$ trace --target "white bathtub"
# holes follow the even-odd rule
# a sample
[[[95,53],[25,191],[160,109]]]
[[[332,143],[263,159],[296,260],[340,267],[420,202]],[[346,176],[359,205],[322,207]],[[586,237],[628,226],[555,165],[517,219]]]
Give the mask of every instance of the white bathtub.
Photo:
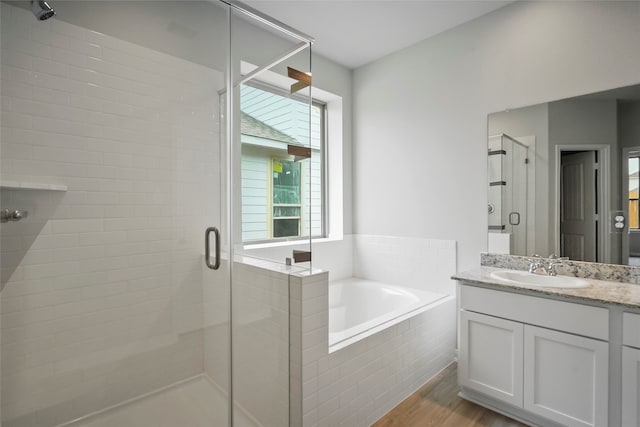
[[[346,279],[329,282],[329,353],[333,352],[420,313],[447,299],[448,295],[393,285],[353,277]]]

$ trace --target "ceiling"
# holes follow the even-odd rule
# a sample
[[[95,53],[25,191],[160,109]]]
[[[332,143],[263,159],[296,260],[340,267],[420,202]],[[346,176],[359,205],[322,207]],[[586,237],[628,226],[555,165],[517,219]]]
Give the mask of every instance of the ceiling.
[[[454,0],[442,1],[420,0],[268,0],[245,0],[246,4],[294,28],[315,38],[313,49],[317,53],[349,68],[356,68],[442,32],[474,19],[512,2],[507,0],[495,1],[464,1]]]
[[[476,18],[508,4],[514,0],[289,0],[243,0],[244,3],[294,28],[315,38],[313,51],[351,69],[356,68]],[[147,1],[73,1],[51,0],[58,14],[55,18],[109,34],[115,34],[124,39],[146,46],[155,46],[154,39],[158,34],[161,40],[167,40],[165,32],[169,30],[173,32],[170,38],[177,46],[164,46],[158,50],[186,57],[195,45],[204,47],[197,52],[209,52],[211,41],[221,42],[222,38],[216,33],[222,27],[209,23],[211,3],[206,1],[167,0],[154,2],[151,9]],[[1,0],[27,9],[31,6],[28,0],[15,1]],[[144,22],[145,31],[140,31],[140,22]],[[167,23],[167,16],[172,20]]]

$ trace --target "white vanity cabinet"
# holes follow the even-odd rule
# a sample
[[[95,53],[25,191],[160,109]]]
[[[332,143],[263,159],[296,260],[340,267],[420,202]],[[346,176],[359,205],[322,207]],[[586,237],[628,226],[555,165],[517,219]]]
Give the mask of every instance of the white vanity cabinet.
[[[458,367],[459,373],[459,382],[463,386],[517,406],[523,406],[523,324],[495,317],[468,311],[460,311],[460,358]]]
[[[640,396],[639,392],[640,384],[640,315],[631,313],[623,313],[623,336],[622,359],[622,425],[626,427],[640,426]]]
[[[608,309],[465,285],[460,286],[460,317],[459,380],[463,396],[536,424],[574,426],[608,426],[609,349],[608,344],[609,318]]]
[[[567,426],[608,426],[608,343],[593,339],[533,326],[526,325],[524,341],[524,409]]]

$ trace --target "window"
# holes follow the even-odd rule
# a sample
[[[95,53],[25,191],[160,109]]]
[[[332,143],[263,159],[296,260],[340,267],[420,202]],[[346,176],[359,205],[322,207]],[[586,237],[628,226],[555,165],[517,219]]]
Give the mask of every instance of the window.
[[[628,160],[628,184],[629,192],[628,196],[629,210],[629,229],[639,229],[640,227],[639,191],[639,181],[640,157],[630,157]]]
[[[300,236],[301,232],[300,228],[300,224],[302,205],[302,183],[301,174],[302,170],[301,163],[288,160],[273,160],[272,210],[273,224],[273,238]]]
[[[244,242],[257,243],[276,239],[287,240],[312,236],[317,237],[324,236],[325,230],[324,208],[325,204],[324,177],[324,157],[325,143],[324,138],[325,104],[313,101],[311,111],[311,129],[309,125],[309,102],[273,87],[253,84],[240,87],[242,157],[241,164],[242,220],[242,236]],[[311,149],[311,159],[297,160],[287,154],[288,145],[308,145]]]

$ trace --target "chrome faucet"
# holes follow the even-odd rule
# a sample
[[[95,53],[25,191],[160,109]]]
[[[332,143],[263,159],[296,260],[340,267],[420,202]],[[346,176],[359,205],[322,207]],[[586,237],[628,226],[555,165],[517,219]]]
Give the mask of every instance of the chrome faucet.
[[[570,259],[567,257],[560,257],[557,255],[552,253],[548,256],[549,261],[547,265],[547,274],[550,276],[556,276],[557,272],[555,271],[555,267],[561,264],[563,260],[564,261]]]
[[[532,258],[528,260],[530,263],[529,269],[529,273],[543,275],[554,276],[558,275],[555,269],[556,266],[561,264],[561,262],[568,259],[568,257],[559,257],[555,254],[551,254],[546,262],[540,255],[534,254]]]
[[[549,273],[548,272],[545,265],[542,261],[542,259],[540,255],[534,254],[532,259],[527,260],[530,262],[530,263],[528,271],[532,274],[537,274],[546,275]]]

